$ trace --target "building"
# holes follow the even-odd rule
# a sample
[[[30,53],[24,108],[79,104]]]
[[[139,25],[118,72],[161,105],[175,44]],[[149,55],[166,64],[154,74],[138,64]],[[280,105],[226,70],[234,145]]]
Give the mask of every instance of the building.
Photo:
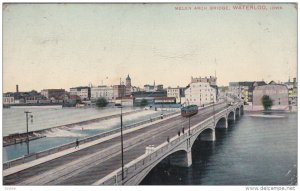
[[[243,82],[230,82],[229,85],[228,91],[232,94],[238,97],[239,98],[244,100],[244,102],[248,103],[253,101],[253,91],[255,87],[263,85],[265,85],[267,84],[263,81],[245,81]]]
[[[131,89],[131,93],[136,92],[140,92],[141,90],[141,88],[134,86],[132,86]]]
[[[113,88],[113,99],[115,100],[120,97],[125,97],[126,90],[126,86],[124,85],[114,85]]]
[[[114,94],[113,96],[113,87],[111,86],[99,86],[97,87],[92,87],[91,90],[91,98],[92,100],[96,100],[101,97],[105,98],[107,101],[112,102]]]
[[[288,90],[289,104],[292,105],[297,105],[297,83],[296,78],[293,78],[293,79],[292,83],[289,78],[289,81],[285,83],[283,83],[287,86]]]
[[[14,104],[15,102],[15,100],[13,96],[3,96],[3,104]]]
[[[266,85],[257,86],[254,88],[253,95],[253,106],[262,106],[262,104],[261,100],[264,95],[268,95],[273,101],[273,108],[276,109],[288,109],[289,102],[288,93],[288,89],[286,85],[282,84],[276,84],[273,81]]]
[[[42,95],[36,91],[34,90],[33,90],[29,92],[8,92],[3,94],[3,98],[5,98],[7,99],[2,101],[5,101],[6,103],[10,102],[9,104],[24,104],[26,103],[31,104],[40,102],[38,101],[47,99]],[[12,101],[15,102],[13,103],[12,102]],[[4,102],[2,103],[5,104]],[[12,98],[13,96],[13,99]]]
[[[210,78],[204,77],[206,78],[191,78],[191,83],[190,83],[185,91],[185,105],[196,105],[201,106],[209,103],[213,103],[217,101],[217,91],[216,78],[210,76]]]
[[[195,83],[200,82],[208,83],[212,86],[216,86],[217,84],[217,78],[212,76],[211,75],[208,79],[208,77],[200,78],[202,77],[196,78],[191,77],[191,83]]]
[[[126,86],[125,84],[126,88],[125,93],[126,96],[130,96],[132,91],[131,78],[129,77],[129,73],[126,79]]]
[[[115,104],[117,106],[121,106],[121,105],[123,106],[132,107],[134,103],[135,98],[133,97],[118,97],[117,99],[116,97]]]
[[[145,85],[144,86],[144,91],[147,92],[154,92],[155,90],[154,91],[154,86],[152,85],[147,84]]]
[[[154,103],[157,104],[172,104],[176,103],[176,98],[172,97],[155,97],[154,99]]]
[[[180,103],[182,102],[181,98],[186,96],[184,94],[185,88],[179,88],[181,87],[173,88],[169,87],[168,89],[167,87],[167,97],[174,97],[176,99],[176,103]]]
[[[147,91],[139,91],[137,92],[133,92],[132,95],[134,98],[135,96],[134,105],[140,105],[141,101],[144,99],[148,101],[148,104],[154,104],[154,102],[155,98],[160,97],[167,97],[167,92],[165,91],[145,92]]]
[[[85,101],[86,100],[90,100],[91,96],[91,88],[87,86],[79,86],[81,87],[76,87],[70,88],[70,95],[76,95],[80,97],[80,99]]]
[[[156,85],[155,84],[155,80],[153,85],[149,85],[149,84],[144,85],[144,91],[147,92],[164,91],[163,90],[163,85],[162,84]]]
[[[63,100],[65,96],[65,89],[44,89],[42,90],[41,91],[41,95],[42,95],[48,99],[55,98],[53,99],[59,100]]]

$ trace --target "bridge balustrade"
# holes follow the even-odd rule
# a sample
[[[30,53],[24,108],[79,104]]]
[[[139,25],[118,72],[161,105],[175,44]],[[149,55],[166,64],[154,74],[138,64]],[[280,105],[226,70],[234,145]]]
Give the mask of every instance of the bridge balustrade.
[[[153,152],[146,155],[143,155],[135,161],[131,161],[135,164],[128,165],[124,165],[126,166],[126,176],[124,173],[124,181],[128,180],[133,176],[137,174],[150,165],[155,161],[159,160],[160,158],[165,156],[166,154],[170,152],[179,145],[186,141],[189,138],[188,133],[184,133],[183,135],[179,136],[175,136],[171,138],[169,143],[164,143],[155,148]],[[201,130],[209,125],[211,125],[213,119],[213,115],[190,129],[192,136]],[[219,112],[215,115],[215,119],[223,117],[227,117],[227,112],[229,112],[233,109],[234,109],[238,106],[240,106],[240,103],[237,104],[232,106],[220,112]],[[119,179],[114,179],[114,177],[110,177],[112,178],[107,177],[108,179],[101,183],[105,185],[113,182],[115,183],[113,184],[122,183],[122,180],[118,178]],[[118,169],[117,172],[118,177],[119,177],[121,169]]]
[[[143,166],[148,166],[148,165],[153,163],[153,161],[157,161],[157,159],[162,157],[167,153],[174,149],[175,148],[180,144],[183,142],[185,142],[188,137],[188,133],[186,133],[180,136],[174,136],[171,140],[169,144],[165,143],[164,143],[156,148],[155,147],[156,150],[151,153],[142,156],[141,158],[137,159],[134,164],[130,165],[125,165],[126,169],[126,174],[124,170],[124,180],[128,179],[135,175],[138,172],[144,169],[145,167]],[[121,175],[121,169],[119,169],[114,173],[116,174],[117,173],[117,182],[115,182],[116,178],[114,177],[109,178],[101,183],[105,185],[113,183],[114,182],[113,184],[117,184],[120,183],[121,179],[119,179],[119,175]]]

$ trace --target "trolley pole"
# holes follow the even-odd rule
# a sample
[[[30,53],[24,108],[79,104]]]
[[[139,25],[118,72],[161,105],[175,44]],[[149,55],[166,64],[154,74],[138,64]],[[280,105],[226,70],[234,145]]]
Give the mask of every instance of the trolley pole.
[[[27,141],[26,139],[27,147],[27,155],[29,155],[29,136],[28,121],[28,114],[32,112],[27,111],[23,112],[26,114],[26,128],[27,132],[26,130],[27,134]]]
[[[124,179],[124,158],[123,160],[124,157],[123,152],[124,154],[123,149],[123,126],[122,111],[122,104],[121,107],[121,113],[120,117],[121,123],[121,149],[122,163],[122,182]]]
[[[122,165],[121,163],[122,167],[122,183],[123,185],[124,175],[124,158],[123,143],[123,124],[122,111],[123,103],[122,105],[122,100],[123,94],[125,90],[124,89],[121,93],[121,112],[120,116],[121,126],[121,161]],[[120,86],[121,84],[121,77],[120,79]]]

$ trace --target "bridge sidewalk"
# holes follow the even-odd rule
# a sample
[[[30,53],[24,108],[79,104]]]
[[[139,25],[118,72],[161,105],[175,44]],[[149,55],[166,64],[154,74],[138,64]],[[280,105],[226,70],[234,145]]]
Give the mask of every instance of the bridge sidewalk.
[[[110,135],[91,142],[85,143],[79,146],[79,148],[72,148],[61,151],[32,161],[13,167],[10,168],[3,171],[3,175],[4,177],[18,172],[32,167],[38,165],[42,164],[48,161],[50,161],[63,156],[79,151],[98,144],[109,140],[113,138],[121,136],[120,135],[120,133],[115,133],[117,134]],[[123,134],[127,134],[132,132],[146,127],[172,118],[181,115],[179,114],[175,114],[170,116],[163,119],[152,122],[139,126],[129,129],[124,131]]]

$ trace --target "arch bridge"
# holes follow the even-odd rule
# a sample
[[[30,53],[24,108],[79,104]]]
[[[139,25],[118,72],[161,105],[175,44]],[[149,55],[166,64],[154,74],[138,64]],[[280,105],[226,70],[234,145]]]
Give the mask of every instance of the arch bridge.
[[[122,176],[122,167],[116,170],[93,184],[96,185],[138,185],[155,166],[168,156],[171,164],[183,167],[187,167],[191,166],[192,162],[192,147],[195,141],[200,137],[205,140],[212,141],[216,140],[215,132],[217,128],[228,128],[228,124],[232,123],[240,117],[244,113],[243,104],[240,102],[233,104],[195,125],[191,126],[189,131],[180,136],[175,136],[171,138],[169,142],[165,142],[155,148],[151,148],[148,152],[125,165],[124,164],[123,177]]]

